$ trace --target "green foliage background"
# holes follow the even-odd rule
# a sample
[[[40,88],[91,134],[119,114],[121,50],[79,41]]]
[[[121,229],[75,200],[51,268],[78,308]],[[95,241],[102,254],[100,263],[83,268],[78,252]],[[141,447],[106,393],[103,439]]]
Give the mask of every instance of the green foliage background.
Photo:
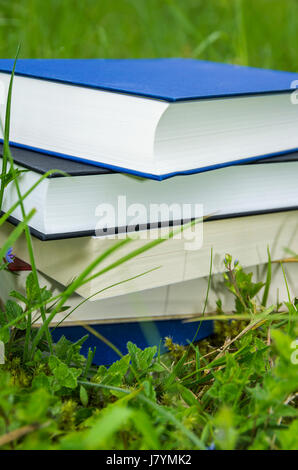
[[[122,0],[0,0],[0,57],[14,57],[19,41],[22,46],[21,57],[44,58],[89,58],[100,57],[113,58],[144,57],[189,57],[295,71],[298,67],[297,45],[298,41],[298,0]]]

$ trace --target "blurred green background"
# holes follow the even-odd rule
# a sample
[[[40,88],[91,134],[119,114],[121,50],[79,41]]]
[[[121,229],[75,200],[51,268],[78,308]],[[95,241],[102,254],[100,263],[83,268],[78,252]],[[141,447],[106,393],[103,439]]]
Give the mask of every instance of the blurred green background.
[[[0,0],[0,57],[11,57],[15,55],[18,43],[21,43],[21,57],[44,58],[80,57],[85,58],[97,57],[114,58],[143,57],[189,57],[263,67],[298,71],[298,0]]]

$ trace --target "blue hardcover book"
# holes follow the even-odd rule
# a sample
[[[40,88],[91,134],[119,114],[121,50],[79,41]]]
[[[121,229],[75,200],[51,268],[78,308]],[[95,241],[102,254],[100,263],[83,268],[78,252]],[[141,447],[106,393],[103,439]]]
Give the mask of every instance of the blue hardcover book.
[[[159,180],[178,174],[187,174],[291,152],[298,149],[298,109],[295,89],[298,82],[298,74],[266,70],[187,59],[148,59],[110,60],[98,59],[74,60],[70,59],[40,60],[23,59],[17,62],[12,105],[11,141],[13,145],[38,150],[44,153]],[[3,103],[7,92],[13,60],[1,59],[0,64],[0,81]]]
[[[164,343],[165,337],[171,337],[176,344],[187,345],[193,341],[198,341],[210,336],[213,332],[213,322],[209,321],[197,322],[186,323],[182,320],[160,320],[158,321],[151,321],[111,324],[92,325],[93,329],[98,332],[114,345],[123,355],[127,354],[127,343],[130,341],[142,349],[151,346],[156,346],[161,352],[165,352]],[[87,340],[83,343],[81,353],[87,357],[89,348],[96,349],[95,355],[93,361],[94,364],[110,364],[119,359],[119,355],[109,346],[81,326],[63,326],[53,330],[52,335],[55,343],[63,336],[74,343],[88,334]]]

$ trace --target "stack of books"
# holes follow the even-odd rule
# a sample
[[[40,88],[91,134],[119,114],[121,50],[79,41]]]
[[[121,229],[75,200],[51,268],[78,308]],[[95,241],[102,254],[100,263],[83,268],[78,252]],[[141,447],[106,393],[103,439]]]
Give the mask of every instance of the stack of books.
[[[38,210],[29,223],[34,240],[36,263],[40,272],[64,286],[68,284],[101,253],[128,237],[136,239],[111,253],[90,276],[152,240],[163,237],[163,242],[97,277],[77,289],[77,294],[96,305],[108,298],[122,308],[123,297],[146,291],[151,292],[208,276],[213,249],[213,274],[224,271],[223,258],[227,252],[239,259],[244,268],[266,263],[268,246],[273,260],[285,257],[285,247],[298,253],[298,190],[296,174],[298,167],[298,102],[295,87],[298,74],[258,69],[186,59],[92,60],[25,60],[16,62],[11,111],[10,146],[16,167],[23,171],[18,178],[23,195],[49,170],[53,170],[24,200],[26,213],[33,207]],[[1,103],[1,121],[5,118],[5,102],[14,61],[2,59],[0,65]],[[157,301],[152,294],[153,309],[144,315],[139,312],[121,314],[121,322],[139,318],[160,318],[160,324],[165,313],[163,300]],[[23,218],[19,206],[0,229],[0,244],[4,241],[14,227]],[[181,301],[169,321],[173,331],[181,332],[181,321],[190,311]],[[79,321],[95,323],[100,319],[115,325],[115,317],[107,311],[104,318],[99,307],[97,319],[93,306],[91,318],[83,310]],[[19,199],[13,182],[6,187],[2,209],[5,213]],[[20,237],[13,248],[15,255],[29,263],[25,239]],[[193,290],[192,297],[203,297],[205,293]],[[197,222],[180,229],[193,220]],[[167,237],[174,230],[175,237]]]

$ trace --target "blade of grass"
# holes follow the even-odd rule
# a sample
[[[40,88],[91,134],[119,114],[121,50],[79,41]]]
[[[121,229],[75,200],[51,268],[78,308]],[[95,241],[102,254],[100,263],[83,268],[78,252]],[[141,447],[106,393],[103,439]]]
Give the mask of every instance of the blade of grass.
[[[283,265],[283,263],[280,263],[282,270],[285,283],[287,292],[288,300],[288,304],[286,304],[289,312],[290,318],[289,318],[287,330],[288,330],[288,334],[290,333],[291,327],[292,322],[297,319],[297,310],[296,306],[292,303],[289,288],[285,271]]]
[[[291,303],[291,297],[288,284],[287,279],[284,268],[282,263],[280,263],[282,270],[285,283],[288,299],[288,302]]]
[[[13,212],[21,203],[21,202],[25,200],[38,185],[45,179],[49,176],[54,173],[60,173],[63,175],[67,175],[67,174],[59,170],[50,170],[40,177],[40,179],[30,188],[22,195],[18,201],[11,206],[10,209],[3,214],[0,219],[0,226],[4,223]]]
[[[272,269],[271,258],[270,253],[269,246],[267,246],[268,262],[267,273],[264,291],[262,301],[262,303],[261,303],[263,307],[266,307],[267,302],[271,283]]]
[[[209,315],[202,318],[202,321],[209,321],[213,320],[216,321],[234,321],[251,320],[252,317],[251,314],[234,314],[232,315]],[[268,319],[268,321],[277,321],[277,320],[290,318],[290,315],[285,313],[272,313]],[[264,321],[262,314],[256,315],[254,315],[254,319],[259,319],[258,322]],[[195,319],[188,319],[183,322],[186,323],[190,323],[198,321]]]
[[[173,369],[168,376],[163,384],[164,391],[165,390],[167,390],[176,380],[180,374],[181,370],[182,370],[188,356],[189,352],[188,350],[187,350],[175,365]]]
[[[84,299],[75,307],[69,312],[67,314],[54,328],[55,329],[60,326],[60,324],[66,320],[70,315],[82,305],[93,297],[107,290],[112,288],[130,281],[136,279],[149,273],[154,271],[160,267],[156,267],[158,268],[153,268],[145,272],[132,277],[127,279],[110,285],[100,290],[95,293]]]
[[[128,254],[124,256],[118,260],[112,263],[108,266],[83,281],[83,285],[89,282],[95,278],[102,275],[120,265],[151,249],[164,242],[166,239],[160,238],[152,241],[134,250]],[[171,231],[167,239],[172,239],[175,235],[183,231],[193,225],[197,223],[203,219],[198,219],[189,223],[184,226],[179,227],[179,229]]]
[[[5,124],[3,148],[4,152],[2,156],[9,160],[14,181],[21,209],[23,221],[26,217],[26,214],[24,206],[16,172],[14,166],[13,158],[10,151],[9,144],[10,123],[11,111],[11,106],[14,76],[17,59],[20,47],[18,49],[10,79],[6,108]],[[37,287],[38,295],[41,302],[42,299],[35,261],[31,236],[28,225],[25,225],[25,233],[30,262],[35,283]],[[23,357],[25,361],[29,355],[29,346],[31,331],[31,314],[28,314]],[[48,328],[44,331],[49,345],[50,353],[53,354],[53,350],[52,339]],[[46,320],[46,314],[43,306],[40,310],[43,322]]]
[[[4,243],[0,249],[0,259],[2,259],[5,255],[7,251],[15,242],[26,228],[26,225],[36,212],[36,210],[32,209],[22,222],[19,223],[11,233]]]
[[[11,77],[9,84],[7,101],[6,106],[5,119],[4,142],[8,142],[9,140],[10,116],[11,106],[11,101],[13,81],[12,78],[14,75],[16,64],[20,49],[20,45],[18,45],[16,56],[13,66]],[[7,165],[8,161],[7,150],[5,147],[3,150],[2,171],[1,175],[0,198],[0,211],[2,208],[4,194],[5,182],[5,176],[7,172]]]
[[[121,358],[125,357],[124,356],[122,352],[110,341],[97,331],[91,326],[79,321],[77,323],[92,334],[101,341],[108,346]]]
[[[203,310],[202,316],[204,316],[206,309],[209,296],[210,289],[211,285],[212,274],[213,256],[213,248],[211,248],[210,265],[209,273],[207,290]],[[199,324],[196,332],[192,341],[192,343],[194,343],[197,336],[201,327],[202,321],[202,319]]]

